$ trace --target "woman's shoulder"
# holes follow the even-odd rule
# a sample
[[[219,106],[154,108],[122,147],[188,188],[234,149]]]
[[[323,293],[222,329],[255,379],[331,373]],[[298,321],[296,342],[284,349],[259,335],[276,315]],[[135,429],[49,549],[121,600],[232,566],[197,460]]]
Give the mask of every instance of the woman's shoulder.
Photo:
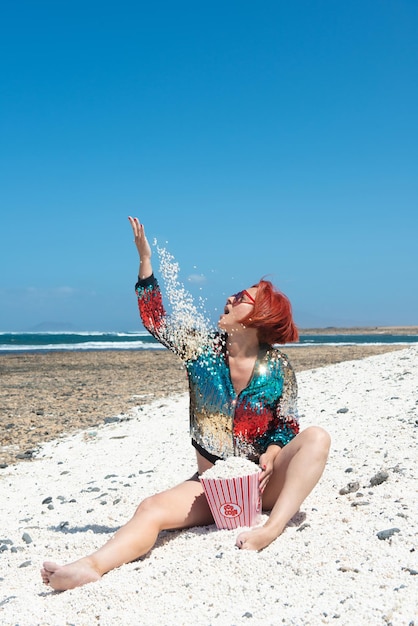
[[[291,364],[288,357],[285,352],[283,352],[280,346],[276,345],[267,345],[263,346],[267,358],[272,361],[276,361],[280,363],[283,367],[287,367],[292,368]]]

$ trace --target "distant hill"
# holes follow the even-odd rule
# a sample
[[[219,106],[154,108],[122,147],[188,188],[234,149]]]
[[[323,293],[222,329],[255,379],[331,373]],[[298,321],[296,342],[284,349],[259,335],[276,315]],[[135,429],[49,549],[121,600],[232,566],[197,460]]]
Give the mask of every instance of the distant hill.
[[[336,327],[314,328],[299,328],[299,335],[334,335],[343,334],[358,335],[362,334],[385,335],[418,335],[418,326],[375,326],[371,327]]]

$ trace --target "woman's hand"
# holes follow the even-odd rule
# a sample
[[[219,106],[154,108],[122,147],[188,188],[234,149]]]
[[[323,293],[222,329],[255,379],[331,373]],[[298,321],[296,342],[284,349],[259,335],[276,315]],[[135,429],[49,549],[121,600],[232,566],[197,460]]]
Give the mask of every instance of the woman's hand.
[[[145,234],[144,226],[139,221],[137,217],[133,218],[129,216],[128,218],[132,228],[134,236],[134,240],[140,259],[139,278],[143,279],[149,277],[152,273],[151,258],[152,254],[150,245]]]
[[[139,222],[138,218],[133,218],[129,216],[128,218],[130,222],[133,231],[134,237],[134,241],[141,259],[146,257],[151,258],[152,252],[149,244],[145,234],[144,225]]]
[[[274,461],[278,454],[279,454],[281,450],[280,446],[272,445],[268,447],[266,452],[260,456],[259,461],[259,465],[261,469],[259,480],[259,485],[261,493],[263,493],[273,473],[274,469]]]

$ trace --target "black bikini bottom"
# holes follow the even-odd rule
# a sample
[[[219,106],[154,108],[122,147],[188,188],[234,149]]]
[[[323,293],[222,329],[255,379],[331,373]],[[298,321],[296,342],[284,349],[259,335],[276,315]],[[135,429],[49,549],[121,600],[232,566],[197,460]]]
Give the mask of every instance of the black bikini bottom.
[[[221,457],[214,455],[210,453],[201,446],[193,439],[192,440],[192,444],[195,449],[206,459],[210,462],[214,464],[217,460],[221,460]]]

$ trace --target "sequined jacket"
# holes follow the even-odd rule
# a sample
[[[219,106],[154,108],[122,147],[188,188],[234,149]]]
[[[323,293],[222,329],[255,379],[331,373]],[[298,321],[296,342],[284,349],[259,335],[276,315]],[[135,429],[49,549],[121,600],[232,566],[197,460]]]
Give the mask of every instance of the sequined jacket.
[[[283,447],[298,433],[299,427],[296,404],[297,386],[294,372],[285,355],[278,349],[267,345],[261,346],[252,375],[247,387],[237,395],[232,384],[225,347],[225,335],[218,333],[209,334],[203,343],[197,340],[192,332],[175,332],[165,311],[159,286],[155,276],[137,282],[136,289],[140,314],[144,326],[158,341],[181,357],[187,370],[190,396],[190,433],[193,441],[211,454],[223,458],[230,456],[242,456],[256,461],[271,443]]]

